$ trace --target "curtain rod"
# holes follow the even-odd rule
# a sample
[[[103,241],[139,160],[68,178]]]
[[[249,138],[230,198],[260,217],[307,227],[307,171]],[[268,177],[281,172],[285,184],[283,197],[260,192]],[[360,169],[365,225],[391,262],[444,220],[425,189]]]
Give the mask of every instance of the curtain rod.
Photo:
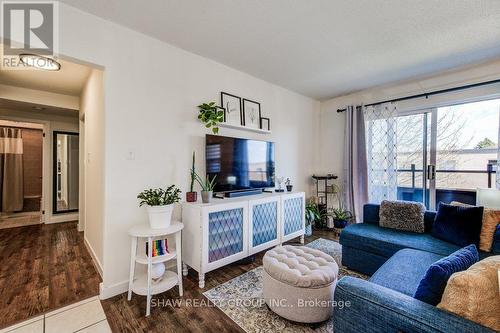
[[[385,100],[380,102],[372,103],[363,106],[373,106],[382,104],[386,103],[395,102],[412,99],[425,97],[426,99],[430,96],[440,94],[456,91],[468,89],[480,86],[488,85],[498,83],[500,83],[500,79],[488,81],[477,83],[471,84],[457,87],[445,89],[424,93],[403,97],[389,100]],[[346,108],[342,109],[337,109],[337,112],[342,112],[346,111]]]

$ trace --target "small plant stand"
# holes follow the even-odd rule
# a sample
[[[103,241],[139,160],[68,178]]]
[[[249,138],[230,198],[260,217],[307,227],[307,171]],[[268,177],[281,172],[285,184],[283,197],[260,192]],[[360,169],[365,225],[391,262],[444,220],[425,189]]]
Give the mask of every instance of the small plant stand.
[[[331,174],[325,175],[313,175],[312,177],[316,182],[316,196],[318,199],[318,203],[317,201],[319,211],[323,214],[328,213],[328,195],[333,194],[332,187],[330,181],[334,180],[338,178],[338,176]],[[325,215],[322,220],[322,229],[327,229],[327,218]],[[328,230],[332,230],[329,227]]]
[[[134,227],[129,230],[129,234],[132,238],[130,269],[128,296],[128,300],[131,301],[132,292],[139,295],[147,296],[147,301],[146,316],[150,316],[151,299],[152,295],[160,294],[172,288],[177,285],[179,286],[179,296],[183,296],[182,274],[181,241],[181,231],[184,226],[181,222],[173,221],[168,228],[160,229],[153,229],[146,225],[139,225]],[[169,249],[170,252],[164,255],[152,257],[152,244],[154,239],[162,238],[175,233],[175,250]],[[153,264],[166,262],[177,258],[177,272],[166,270],[162,280],[157,283],[153,283],[151,276],[152,268]],[[135,268],[136,264],[140,264],[147,265],[147,272],[139,275],[135,277]],[[149,251],[146,255],[145,246],[147,241]],[[138,251],[138,244],[142,245]]]

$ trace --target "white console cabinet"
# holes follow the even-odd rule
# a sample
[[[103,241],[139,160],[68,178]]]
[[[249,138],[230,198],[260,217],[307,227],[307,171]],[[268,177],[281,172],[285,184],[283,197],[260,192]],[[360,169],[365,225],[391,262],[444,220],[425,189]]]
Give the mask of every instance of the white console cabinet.
[[[303,242],[305,223],[305,192],[285,192],[283,193],[266,193],[235,198],[213,199],[210,204],[194,203],[183,203],[182,208],[182,219],[185,227],[182,232],[183,274],[187,275],[188,266],[196,270],[199,275],[199,287],[204,288],[205,273],[239,260],[251,255],[282,243],[296,237],[301,237],[301,242]]]

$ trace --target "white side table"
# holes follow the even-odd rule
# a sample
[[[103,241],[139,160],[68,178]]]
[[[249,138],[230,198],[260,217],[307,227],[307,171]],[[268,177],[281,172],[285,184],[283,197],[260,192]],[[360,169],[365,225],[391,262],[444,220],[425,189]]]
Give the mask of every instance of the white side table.
[[[151,296],[162,293],[172,288],[177,285],[179,286],[179,295],[183,297],[182,276],[181,239],[181,231],[184,226],[181,222],[176,221],[172,221],[168,228],[160,229],[153,229],[146,225],[139,225],[134,227],[129,230],[129,234],[132,238],[130,270],[128,296],[128,300],[131,301],[132,292],[139,295],[147,296],[147,303],[146,316],[150,316]],[[154,238],[164,237],[175,233],[175,251],[169,250],[171,252],[160,256],[152,257],[152,243]],[[169,270],[166,270],[162,280],[154,285],[151,278],[152,264],[165,262],[177,258],[177,273]],[[147,273],[135,277],[135,263],[147,265]],[[139,242],[139,238],[145,238],[148,243],[149,252],[146,256],[145,246],[146,242]],[[139,252],[137,248],[138,243],[144,244]]]

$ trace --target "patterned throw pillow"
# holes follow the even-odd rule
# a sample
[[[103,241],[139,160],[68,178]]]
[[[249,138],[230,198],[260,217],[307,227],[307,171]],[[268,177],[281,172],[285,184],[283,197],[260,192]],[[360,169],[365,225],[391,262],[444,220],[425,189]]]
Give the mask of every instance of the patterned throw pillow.
[[[500,301],[499,286],[500,256],[491,256],[476,263],[466,270],[452,275],[448,281],[440,302],[437,307],[483,325],[497,331],[500,331]]]
[[[492,248],[493,240],[496,228],[499,223],[500,225],[500,210],[496,210],[490,209],[485,208],[483,215],[482,224],[480,235],[479,250],[487,252],[491,252]],[[457,206],[472,207],[472,205],[470,205],[455,201],[453,201],[449,204]]]
[[[379,225],[382,227],[414,232],[417,233],[424,233],[424,218],[425,208],[423,204],[415,202],[399,201],[393,201],[383,200],[380,206],[379,216],[380,220]]]

